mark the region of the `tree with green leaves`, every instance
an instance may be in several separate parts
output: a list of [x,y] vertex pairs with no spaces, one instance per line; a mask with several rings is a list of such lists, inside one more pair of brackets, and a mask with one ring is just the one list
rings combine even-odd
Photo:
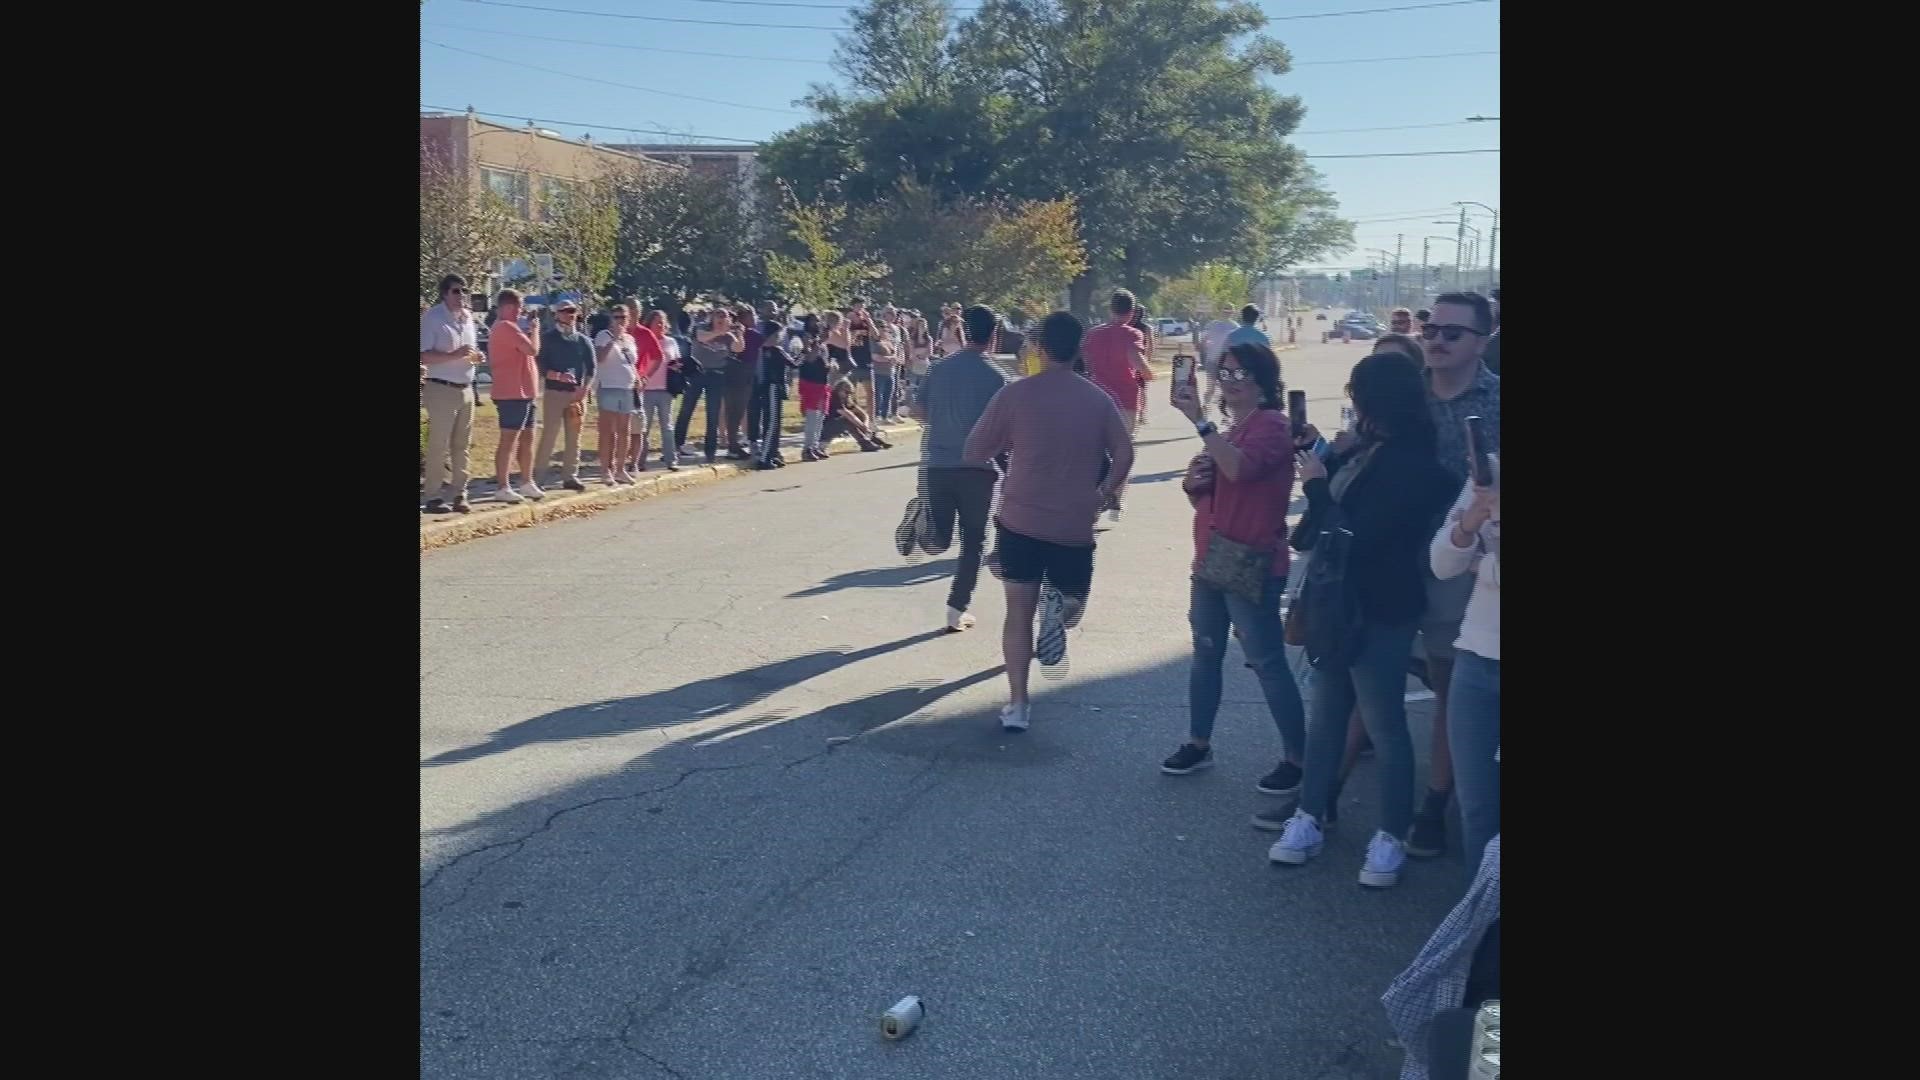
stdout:
[[601,296],[609,283],[615,266],[620,222],[617,167],[609,165],[598,175],[556,184],[542,196],[541,224],[537,230],[539,246],[554,256],[555,288],[560,290],[577,289],[587,296]]
[[848,30],[842,37],[832,60],[833,68],[859,93],[882,98],[898,94],[907,98],[939,96],[947,91],[951,80],[945,41],[953,9],[943,0],[868,0],[853,9]]
[[[1089,267],[1073,284],[1074,308],[1089,315],[1096,284],[1123,284],[1143,292],[1154,277],[1173,277],[1213,260],[1265,273],[1344,247],[1350,234],[1299,152],[1285,141],[1304,115],[1300,101],[1266,86],[1262,77],[1287,73],[1291,62],[1284,46],[1261,35],[1265,14],[1242,0],[985,0],[950,36],[923,20],[900,23],[913,56],[943,49],[951,72],[927,91],[911,79],[876,87],[856,84],[851,95],[818,90],[808,101],[817,118],[769,142],[762,163],[808,198],[834,197],[855,205],[884,198],[905,178],[950,201],[961,196],[1041,201],[1075,198]],[[908,8],[912,0],[871,0],[865,10]]]
[[765,255],[765,273],[771,285],[786,301],[816,312],[847,302],[860,287],[887,274],[886,265],[849,259],[833,235],[845,217],[845,209],[820,202],[802,203],[790,191],[783,189],[788,236],[805,255],[797,259],[772,250]]
[[476,184],[436,155],[423,155],[421,162],[420,197],[420,292],[424,303],[439,302],[438,284],[447,273],[458,273],[471,282],[481,282],[503,259],[528,258],[527,225],[508,202]]
[[758,250],[765,239],[742,203],[741,193],[731,181],[679,168],[650,168],[619,174],[614,188],[619,220],[611,280],[615,293],[640,297],[674,311],[707,291],[741,299],[763,295],[767,288]]
[[894,302],[929,312],[948,300],[1049,310],[1059,293],[1086,268],[1085,255],[1073,200],[1013,202],[960,196],[947,198],[922,185],[902,179],[885,199],[855,208],[848,220],[848,244],[885,262],[889,271],[879,290]]

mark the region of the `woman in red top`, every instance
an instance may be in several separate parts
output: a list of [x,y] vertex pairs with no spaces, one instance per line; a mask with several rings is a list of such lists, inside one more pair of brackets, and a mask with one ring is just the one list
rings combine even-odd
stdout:
[[[1222,694],[1222,670],[1230,626],[1238,629],[1248,665],[1256,672],[1271,714],[1283,740],[1283,759],[1256,787],[1266,795],[1290,795],[1300,788],[1305,737],[1305,708],[1286,660],[1279,606],[1288,571],[1286,520],[1294,478],[1292,437],[1284,410],[1285,392],[1276,355],[1267,346],[1236,344],[1223,355],[1219,379],[1224,410],[1231,426],[1224,432],[1201,419],[1202,405],[1190,384],[1177,388],[1172,405],[1195,423],[1207,449],[1191,461],[1183,486],[1196,511],[1193,528],[1195,553],[1189,620],[1193,630],[1194,652],[1189,684],[1190,736],[1162,765],[1163,774],[1184,775],[1213,765],[1210,737]],[[1269,574],[1258,602],[1200,579],[1199,570],[1215,535],[1273,554]]]

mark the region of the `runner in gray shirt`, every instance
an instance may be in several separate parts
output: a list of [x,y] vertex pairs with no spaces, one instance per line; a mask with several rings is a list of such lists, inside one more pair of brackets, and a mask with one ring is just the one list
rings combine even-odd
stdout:
[[914,407],[927,427],[923,437],[925,471],[922,494],[928,500],[935,550],[943,551],[950,546],[956,515],[961,530],[961,550],[948,600],[947,627],[955,632],[969,629],[975,621],[967,611],[977,581],[998,473],[991,465],[966,465],[962,454],[969,434],[995,395],[1007,384],[1007,376],[987,354],[998,319],[993,309],[978,304],[966,310],[963,316],[965,347],[934,364]]

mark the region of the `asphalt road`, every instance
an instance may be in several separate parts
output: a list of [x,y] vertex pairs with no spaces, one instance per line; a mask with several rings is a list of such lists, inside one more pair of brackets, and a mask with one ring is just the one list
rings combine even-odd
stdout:
[[[903,561],[889,540],[914,483],[917,443],[736,480],[422,555],[422,1077],[432,1078],[1102,1078],[1387,1078],[1399,1066],[1377,997],[1440,921],[1467,879],[1457,857],[1411,864],[1396,890],[1364,891],[1354,880],[1377,804],[1370,763],[1351,782],[1325,856],[1303,869],[1272,867],[1247,816],[1268,801],[1253,790],[1279,749],[1252,676],[1230,650],[1215,770],[1179,779],[1156,770],[1185,732],[1190,517],[1176,480],[1198,443],[1157,384],[1125,519],[1100,537],[1094,592],[1063,679],[1037,678],[1034,728],[1022,736],[1000,732],[999,582],[984,574],[972,633],[940,635],[949,558]],[[1289,385],[1307,390],[1314,421],[1332,430],[1356,345],[1308,345],[1282,356]],[[879,1013],[909,992],[928,1002],[925,1025],[899,1044],[879,1037]],[[1427,705],[1410,706],[1424,762]]]

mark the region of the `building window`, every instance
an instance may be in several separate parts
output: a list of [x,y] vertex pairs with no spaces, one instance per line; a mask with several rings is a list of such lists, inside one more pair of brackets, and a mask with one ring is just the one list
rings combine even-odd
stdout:
[[481,167],[480,172],[481,181],[490,192],[506,201],[523,219],[531,216],[529,189],[529,177],[524,173]]
[[551,177],[542,177],[541,184],[542,219],[550,219],[554,214],[557,200],[564,195],[576,193],[579,187],[576,183]]

